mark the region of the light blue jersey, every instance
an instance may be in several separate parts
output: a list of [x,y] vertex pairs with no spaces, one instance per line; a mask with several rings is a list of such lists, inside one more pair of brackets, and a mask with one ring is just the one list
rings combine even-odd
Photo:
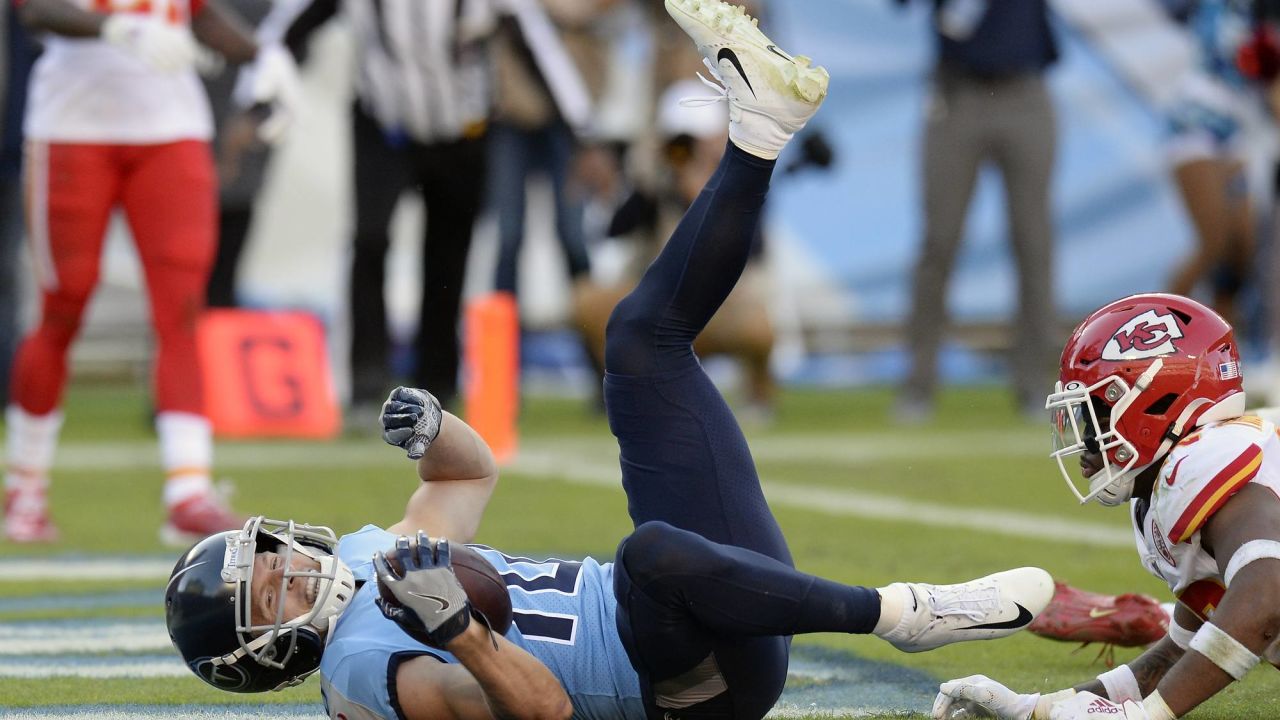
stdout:
[[[557,677],[573,702],[574,718],[585,720],[644,719],[638,681],[618,637],[615,624],[616,603],[612,591],[612,563],[600,564],[589,558],[583,561],[543,561],[511,557],[485,546],[471,546],[491,562],[506,581],[512,602],[514,622],[506,638],[538,659]],[[365,581],[332,629],[320,667],[325,704],[330,717],[354,720],[402,718],[394,689],[395,670],[401,662],[425,654],[447,663],[457,662],[451,654],[418,643],[381,614],[374,602],[377,592],[372,566],[373,553],[393,548],[397,536],[369,524],[357,532],[341,537],[337,556],[350,567],[357,582]]]

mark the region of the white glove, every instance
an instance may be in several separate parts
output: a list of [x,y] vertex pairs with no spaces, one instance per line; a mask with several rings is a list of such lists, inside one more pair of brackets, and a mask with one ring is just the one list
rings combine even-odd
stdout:
[[302,89],[297,67],[292,55],[280,44],[266,44],[259,48],[255,61],[241,70],[233,95],[236,102],[243,107],[262,106],[269,108],[269,114],[258,126],[258,135],[264,142],[275,143],[283,136],[301,110]]
[[116,13],[108,16],[101,27],[100,36],[105,41],[126,51],[156,70],[167,73],[175,73],[191,67],[197,58],[198,46],[189,29],[172,25],[149,16],[124,13]]
[[1020,694],[983,675],[974,675],[942,683],[933,707],[932,717],[938,720],[951,720],[952,712],[969,703],[976,704],[999,720],[1036,720],[1047,717],[1047,709],[1052,703],[1074,694],[1074,690],[1065,690],[1043,696],[1039,694]]
[[1091,720],[1095,718],[1112,718],[1116,720],[1150,720],[1150,716],[1142,704],[1132,701],[1127,701],[1122,704],[1118,704],[1090,692],[1079,692],[1072,697],[1053,706],[1050,712],[1050,720]]

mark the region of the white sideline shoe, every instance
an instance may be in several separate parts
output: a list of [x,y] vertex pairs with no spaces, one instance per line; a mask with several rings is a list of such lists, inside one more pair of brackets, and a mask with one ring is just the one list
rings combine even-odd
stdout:
[[902,587],[909,593],[909,602],[898,625],[882,637],[900,650],[907,652],[921,652],[956,642],[1004,637],[1024,628],[1048,605],[1054,595],[1054,583],[1050,574],[1040,568],[1026,567],[997,573],[967,582],[953,585],[933,585],[921,583],[895,583],[889,587]]
[[775,159],[784,145],[815,113],[828,93],[829,75],[823,67],[811,67],[811,60],[803,56],[793,57],[780,49],[757,28],[757,21],[741,9],[716,0],[665,0],[668,13],[695,42],[708,68],[724,88],[703,80],[723,96],[710,98],[706,102],[727,100],[730,110],[730,139],[741,149],[767,159]]

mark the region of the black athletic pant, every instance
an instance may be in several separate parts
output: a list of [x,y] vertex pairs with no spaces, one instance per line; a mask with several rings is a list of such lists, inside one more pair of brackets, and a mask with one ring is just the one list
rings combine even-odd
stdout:
[[618,304],[607,327],[605,395],[609,423],[620,445],[623,482],[636,531],[619,545],[615,568],[618,632],[640,677],[650,718],[760,718],[774,705],[785,683],[790,634],[819,631],[870,632],[879,617],[879,595],[873,590],[832,583],[794,570],[789,550],[764,497],[749,449],[735,418],[694,355],[691,344],[733,288],[746,264],[774,164],[729,145],[722,163],[633,292]]
[[219,211],[219,223],[218,246],[213,267],[210,274],[206,294],[207,306],[211,308],[232,308],[237,306],[236,292],[236,282],[239,263],[251,224],[254,210],[253,205],[229,207],[223,205]]
[[426,209],[422,256],[423,293],[415,344],[416,367],[412,380],[414,386],[428,388],[448,407],[456,397],[459,361],[458,322],[465,270],[475,218],[480,210],[484,184],[485,146],[483,139],[468,139],[424,145],[389,135],[357,105],[353,114],[356,216],[353,258],[350,277],[352,402],[381,402],[393,383],[388,364],[389,339],[384,298],[385,263],[390,241],[388,230],[395,207],[405,189],[420,190]]

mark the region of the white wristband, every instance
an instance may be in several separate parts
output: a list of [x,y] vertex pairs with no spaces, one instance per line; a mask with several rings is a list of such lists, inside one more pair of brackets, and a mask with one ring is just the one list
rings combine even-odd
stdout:
[[1168,706],[1160,694],[1158,690],[1155,690],[1142,701],[1142,706],[1145,711],[1148,720],[1176,720],[1176,716]]
[[1168,635],[1175,645],[1182,650],[1187,650],[1194,635],[1193,631],[1183,627],[1174,619],[1171,618],[1168,631]]
[[1106,691],[1108,699],[1117,704],[1122,704],[1126,701],[1140,701],[1142,697],[1141,689],[1131,668],[1126,664],[1121,664],[1113,669],[1098,675],[1097,679],[1101,682]]
[[1192,638],[1189,647],[1203,655],[1229,675],[1238,681],[1259,662],[1259,657],[1230,635],[1210,622],[1205,622]]
[[1234,576],[1245,566],[1257,560],[1270,558],[1275,559],[1280,559],[1280,541],[1268,539],[1257,539],[1245,543],[1238,548],[1229,561],[1223,576],[1226,585],[1229,586]]

